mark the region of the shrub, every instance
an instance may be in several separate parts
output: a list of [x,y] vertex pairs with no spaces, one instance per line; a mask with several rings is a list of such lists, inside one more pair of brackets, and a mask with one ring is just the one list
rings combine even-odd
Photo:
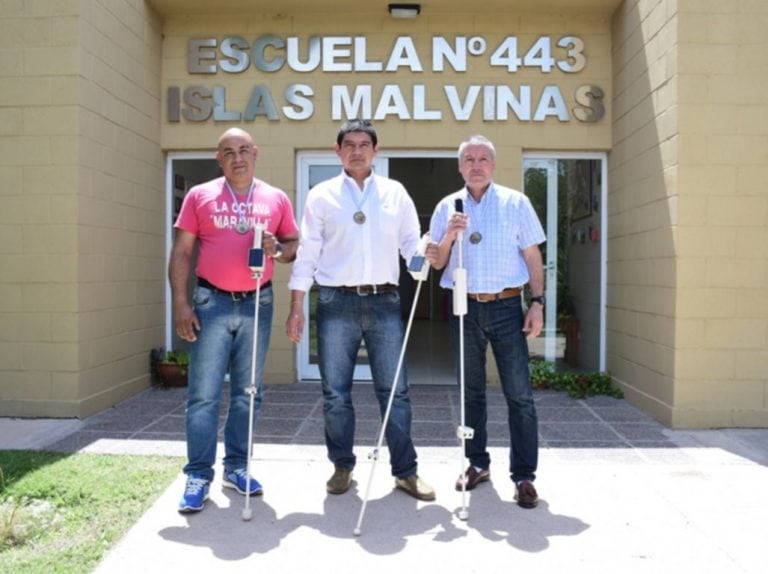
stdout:
[[571,398],[578,399],[590,396],[603,395],[618,398],[623,398],[623,392],[612,384],[611,375],[606,372],[557,372],[554,363],[535,359],[530,362],[531,382],[534,389],[548,389],[566,392]]

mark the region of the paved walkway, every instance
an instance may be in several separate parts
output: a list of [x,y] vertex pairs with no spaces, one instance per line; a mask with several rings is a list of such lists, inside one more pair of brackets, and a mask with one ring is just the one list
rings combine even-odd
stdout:
[[[333,469],[324,454],[321,393],[315,384],[268,386],[256,436],[254,473],[265,486],[265,495],[252,500],[253,520],[242,521],[243,498],[215,480],[204,512],[182,516],[174,510],[184,485],[181,475],[106,557],[96,571],[100,574],[171,571],[316,573],[441,572],[623,572],[768,573],[768,554],[764,547],[768,508],[768,429],[731,429],[672,432],[624,401],[601,397],[576,402],[561,393],[537,392],[541,448],[538,487],[542,499],[537,510],[523,510],[513,503],[513,486],[506,476],[507,434],[503,401],[498,389],[491,390],[490,430],[493,480],[467,495],[469,520],[456,518],[463,501],[452,485],[462,466],[455,434],[458,418],[458,397],[455,388],[429,386],[412,388],[413,434],[419,456],[420,474],[437,489],[437,501],[425,504],[392,489],[385,447],[374,474],[361,537],[352,535],[373,465],[366,459],[378,437],[378,411],[370,387],[359,384],[354,395],[358,417],[356,485],[344,496],[327,495],[323,485]],[[184,455],[184,389],[150,389],[84,421],[0,419],[0,447],[111,453]]]

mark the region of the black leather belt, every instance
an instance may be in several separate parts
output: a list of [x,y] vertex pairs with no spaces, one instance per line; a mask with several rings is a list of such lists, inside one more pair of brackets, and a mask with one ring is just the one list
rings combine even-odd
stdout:
[[[230,296],[235,301],[242,300],[252,296],[256,293],[256,290],[244,291],[228,291],[218,288],[207,280],[201,277],[198,277],[197,284],[202,287],[209,289],[215,293]],[[271,285],[271,281],[268,281],[261,285],[259,289],[265,289]]]
[[468,293],[467,295],[470,300],[476,301],[482,303],[491,302],[520,296],[521,292],[521,288],[508,288],[496,293]]
[[378,285],[368,285],[346,286],[340,286],[339,289],[350,292],[355,292],[361,296],[373,295],[396,292],[397,290],[397,285],[389,284],[380,284]]

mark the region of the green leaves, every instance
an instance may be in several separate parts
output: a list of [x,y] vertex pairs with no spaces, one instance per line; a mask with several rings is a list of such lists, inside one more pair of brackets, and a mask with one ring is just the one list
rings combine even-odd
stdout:
[[534,359],[529,362],[532,387],[536,389],[548,389],[566,392],[571,398],[580,399],[592,396],[603,395],[618,398],[623,398],[623,392],[612,384],[612,380],[610,374],[606,372],[558,372],[554,363]]

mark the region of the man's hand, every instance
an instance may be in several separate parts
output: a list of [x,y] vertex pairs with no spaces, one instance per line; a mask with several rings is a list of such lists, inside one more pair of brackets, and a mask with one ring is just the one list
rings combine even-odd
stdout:
[[468,217],[466,213],[454,212],[449,219],[446,234],[446,235],[452,243],[456,240],[458,233],[466,231],[468,224]]
[[523,327],[523,331],[527,334],[527,339],[534,339],[541,333],[543,326],[543,306],[537,303],[533,303],[529,308],[526,315]]
[[427,246],[425,252],[425,256],[431,265],[434,265],[437,260],[439,256],[439,248],[438,244],[434,242],[430,242]]
[[278,241],[277,237],[270,232],[265,229],[262,233],[262,248],[267,256],[271,257],[275,257],[277,254],[277,249]]
[[201,328],[199,320],[193,310],[189,305],[185,305],[178,308],[174,307],[174,319],[176,332],[179,337],[185,341],[194,342],[197,338],[197,333]]
[[304,326],[304,314],[302,306],[296,306],[292,305],[286,324],[286,333],[289,339],[296,344],[299,344],[301,340]]

